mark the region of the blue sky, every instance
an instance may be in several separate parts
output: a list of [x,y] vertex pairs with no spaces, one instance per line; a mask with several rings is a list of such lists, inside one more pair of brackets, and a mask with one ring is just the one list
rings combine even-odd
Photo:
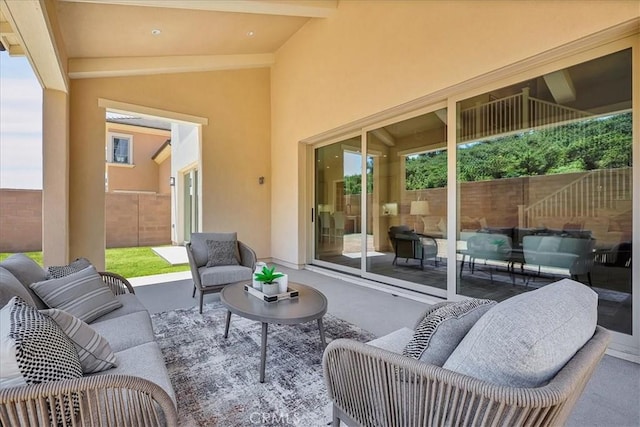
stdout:
[[35,76],[26,57],[10,57],[4,50],[0,55],[0,188],[11,188],[42,189],[42,89]]

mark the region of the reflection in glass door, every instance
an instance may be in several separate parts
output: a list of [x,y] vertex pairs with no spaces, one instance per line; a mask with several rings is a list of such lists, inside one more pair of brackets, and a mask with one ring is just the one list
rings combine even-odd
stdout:
[[387,125],[367,132],[367,188],[367,232],[371,243],[367,248],[365,277],[420,291],[430,286],[430,293],[444,295],[447,284],[447,249],[446,239],[447,199],[446,108]]
[[361,216],[362,210],[360,205],[361,187],[361,166],[362,162],[360,136],[315,149],[315,201],[314,205],[315,237],[315,260],[331,263],[333,268],[349,271],[356,272],[360,269],[361,257]]

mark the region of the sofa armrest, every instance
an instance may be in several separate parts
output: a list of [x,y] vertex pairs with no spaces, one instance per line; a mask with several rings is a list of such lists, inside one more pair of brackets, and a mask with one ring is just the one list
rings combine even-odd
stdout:
[[175,404],[167,393],[156,384],[142,378],[128,375],[110,375],[106,374],[61,381],[57,381],[0,390],[0,425],[8,425],[35,426],[50,425],[49,415],[55,420],[58,416],[65,419],[65,411],[70,412],[69,402],[80,400],[73,422],[66,425],[89,426],[102,425],[177,426],[177,412]]
[[247,245],[238,240],[238,246],[240,254],[241,261],[241,265],[248,267],[253,271],[255,269],[255,265],[257,258],[255,251]]
[[134,289],[128,280],[122,276],[118,274],[110,272],[99,272],[100,275],[104,283],[108,285],[112,292],[116,295],[120,295],[130,293],[135,294]]
[[352,340],[338,338],[328,345],[323,356],[323,369],[328,392],[334,407],[334,417],[363,426],[399,425],[559,425],[563,424],[603,355],[609,341],[609,333],[598,326],[594,335],[547,385],[536,388],[516,388],[497,385]]
[[198,289],[202,289],[199,271],[198,269],[199,267],[196,262],[194,256],[191,242],[187,242],[185,245],[192,277],[194,284]]

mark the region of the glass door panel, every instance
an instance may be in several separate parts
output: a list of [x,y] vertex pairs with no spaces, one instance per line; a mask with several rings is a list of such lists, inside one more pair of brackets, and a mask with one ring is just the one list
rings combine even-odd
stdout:
[[467,296],[502,300],[519,293],[538,288],[561,278],[569,277],[591,287],[599,296],[599,325],[624,334],[632,334],[632,154],[632,51],[628,49],[458,102],[457,166],[458,174],[458,216],[457,233],[460,261],[458,265],[457,293]]
[[447,195],[446,108],[380,127],[367,133],[367,240],[365,269],[369,277],[417,290],[424,291],[426,286],[445,291],[447,282],[447,245],[446,241]]
[[360,136],[315,149],[315,201],[314,205],[315,235],[315,260],[331,263],[334,268],[356,272],[360,270],[362,248],[360,235],[361,229],[360,221],[362,212],[360,200],[362,179],[361,178],[362,161]]

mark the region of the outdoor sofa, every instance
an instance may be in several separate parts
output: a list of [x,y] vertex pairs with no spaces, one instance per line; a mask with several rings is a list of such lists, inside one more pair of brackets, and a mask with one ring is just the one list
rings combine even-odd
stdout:
[[[85,353],[95,357],[92,362],[114,367],[87,374],[83,365],[79,377],[46,382],[38,380],[27,381],[25,385],[0,388],[0,426],[47,426],[52,424],[82,426],[140,426],[177,425],[176,400],[160,348],[156,342],[149,313],[135,295],[134,289],[127,280],[117,274],[101,272],[99,276],[110,292],[105,293],[95,281],[94,269],[87,260],[81,259],[67,266],[44,269],[24,254],[14,254],[0,264],[0,306],[5,307],[12,303],[30,313],[31,319],[43,311],[29,311],[34,307],[40,310],[47,310],[47,306],[29,285],[33,283],[58,289],[63,281],[97,285],[102,295],[117,302],[100,305],[119,307],[86,323],[100,336],[91,336],[91,341],[103,343],[101,347],[95,346]],[[0,387],[16,380],[5,377],[10,357],[5,354],[2,361],[3,369]],[[98,337],[106,339],[108,346]],[[70,335],[72,341],[79,337]],[[82,350],[77,353],[82,360]],[[27,347],[24,340],[21,348]],[[24,373],[25,379],[31,374]],[[104,368],[92,366],[96,370]],[[94,355],[100,351],[100,357]],[[57,312],[50,310],[43,313]]]
[[539,289],[521,294],[501,302],[475,299],[431,305],[420,317],[414,329],[405,327],[367,343],[346,339],[333,340],[326,348],[323,359],[323,368],[329,396],[333,403],[333,425],[368,426],[559,426],[564,424],[606,349],[610,338],[608,331],[597,325],[597,295],[587,286],[569,279],[564,279]]

